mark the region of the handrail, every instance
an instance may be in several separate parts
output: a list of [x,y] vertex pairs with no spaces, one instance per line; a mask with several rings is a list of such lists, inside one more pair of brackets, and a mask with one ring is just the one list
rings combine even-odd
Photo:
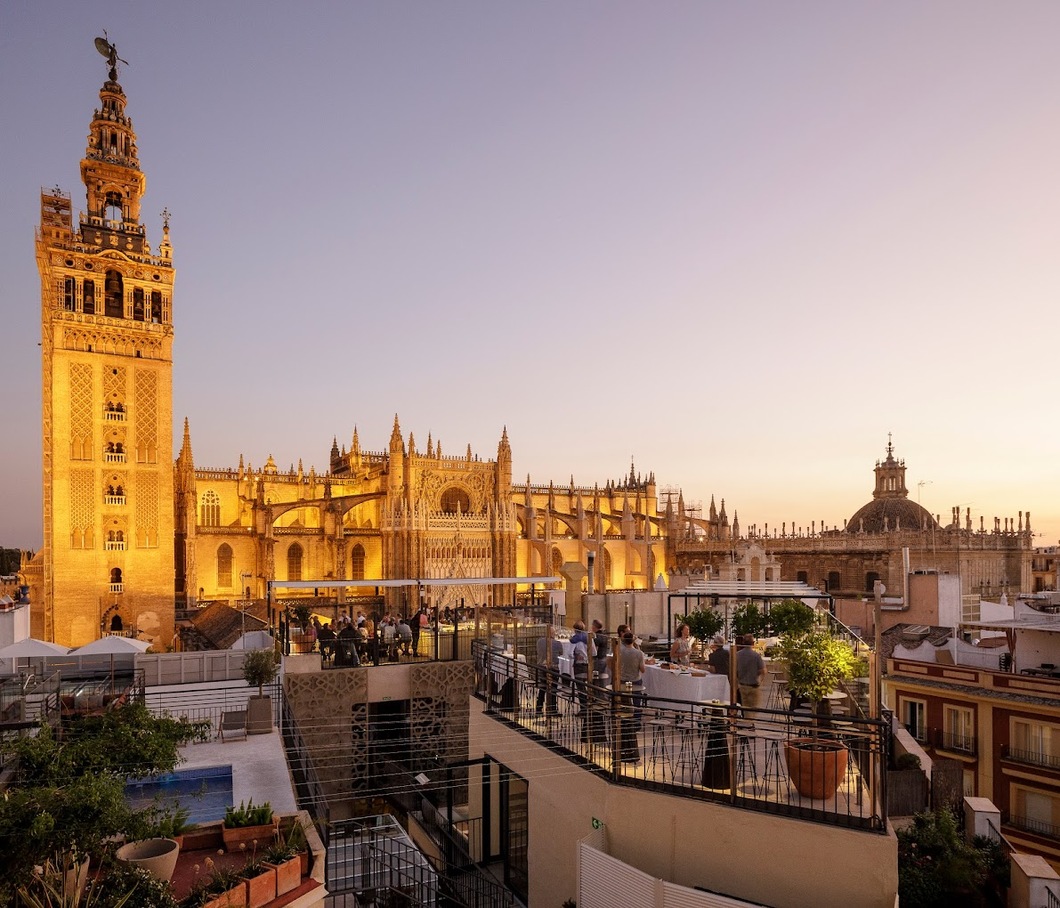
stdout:
[[[648,701],[640,691],[614,691],[606,687],[572,681],[557,671],[474,642],[473,650],[476,679],[475,696],[484,702],[487,715],[539,740],[551,750],[591,772],[608,777],[614,783],[654,789],[673,794],[725,803],[735,807],[800,817],[824,823],[885,833],[887,820],[884,762],[890,731],[884,720],[833,717],[826,714],[794,714],[784,710],[746,709],[726,703],[707,704],[652,696]],[[829,742],[849,755],[839,795],[811,801],[791,794],[787,772],[788,745],[808,736]],[[774,777],[769,785],[761,784],[757,772],[768,768]]]

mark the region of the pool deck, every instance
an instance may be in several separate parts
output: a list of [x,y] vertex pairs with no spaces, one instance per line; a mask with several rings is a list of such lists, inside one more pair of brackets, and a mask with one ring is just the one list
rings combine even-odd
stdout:
[[186,759],[176,769],[181,770],[228,765],[232,765],[233,804],[252,799],[257,805],[268,800],[277,814],[290,814],[297,810],[295,793],[289,773],[281,736],[275,728],[270,734],[249,735],[244,739],[224,742],[217,738],[206,743],[192,744],[181,748],[181,755]]

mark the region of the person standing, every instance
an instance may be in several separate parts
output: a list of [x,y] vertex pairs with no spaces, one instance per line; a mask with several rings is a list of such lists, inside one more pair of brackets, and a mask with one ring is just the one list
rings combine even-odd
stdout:
[[764,658],[754,648],[754,636],[749,634],[744,636],[736,654],[736,674],[741,697],[741,702],[744,708],[756,709],[761,708],[762,694],[766,673]]
[[724,637],[717,635],[711,641],[711,650],[707,660],[707,670],[712,673],[718,674],[728,678],[729,674],[729,652],[725,645]]

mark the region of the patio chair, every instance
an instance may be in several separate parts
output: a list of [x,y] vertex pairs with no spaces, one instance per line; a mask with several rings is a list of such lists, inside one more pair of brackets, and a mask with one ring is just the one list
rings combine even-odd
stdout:
[[222,712],[219,734],[223,743],[238,736],[247,737],[247,710],[235,710]]

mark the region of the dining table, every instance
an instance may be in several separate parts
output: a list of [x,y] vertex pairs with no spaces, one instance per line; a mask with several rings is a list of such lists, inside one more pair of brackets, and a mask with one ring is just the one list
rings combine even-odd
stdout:
[[[643,680],[643,693],[646,700],[661,699],[688,702],[708,702],[716,700],[728,703],[730,696],[730,685],[727,677],[698,670],[680,669],[664,667],[658,664],[648,664],[645,669]],[[664,706],[664,703],[648,705]]]

